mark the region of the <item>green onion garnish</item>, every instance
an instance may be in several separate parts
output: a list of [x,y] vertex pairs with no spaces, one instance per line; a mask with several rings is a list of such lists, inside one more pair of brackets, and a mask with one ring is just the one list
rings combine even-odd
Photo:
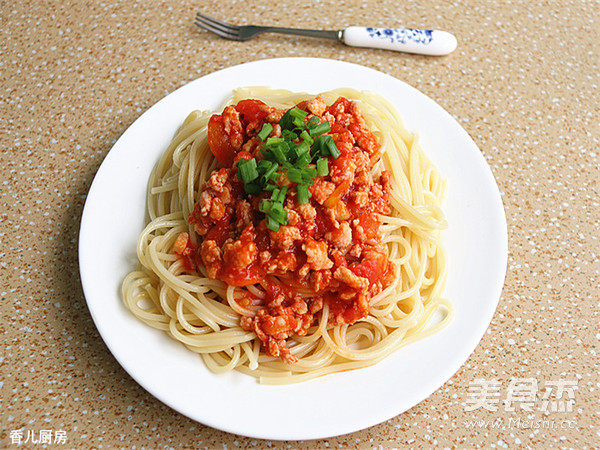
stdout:
[[295,107],[289,110],[291,116],[292,116],[295,118],[304,119],[308,114],[309,113],[297,107]]
[[285,142],[285,139],[282,137],[279,138],[275,137],[269,137],[265,142],[265,144],[269,149],[274,147],[275,146],[284,142]]
[[259,160],[257,164],[258,170],[263,172],[269,170],[274,163],[270,161],[266,160]]
[[299,144],[295,145],[294,148],[295,156],[300,157],[305,154],[308,154],[310,151],[310,144],[305,141],[304,141]]
[[310,118],[307,124],[307,128],[310,129],[314,128],[319,122],[319,120],[320,120],[318,116],[314,116]]
[[273,128],[272,124],[268,123],[264,123],[262,128],[260,132],[259,132],[257,136],[260,140],[264,141],[270,134],[272,132]]
[[281,146],[274,146],[274,147],[270,149],[271,153],[277,162],[281,163],[281,164],[287,161],[287,158],[284,149],[288,150],[286,145],[285,148],[282,144]]
[[283,224],[287,223],[287,211],[282,207],[284,206],[280,203],[277,202],[273,203],[269,212],[269,217],[270,217],[278,222],[278,223]]
[[[294,128],[304,126],[303,120],[308,113],[295,106],[287,111],[282,117],[279,122],[280,126],[284,129],[290,130]],[[301,125],[297,125],[297,123],[300,119],[302,121]]]
[[328,162],[327,158],[321,157],[317,160],[316,165],[317,175],[320,176],[325,176],[329,174]]
[[298,198],[298,203],[301,204],[306,204],[308,203],[311,196],[307,186],[303,184],[298,184],[296,187]]
[[311,162],[312,158],[312,156],[308,152],[299,156],[296,161],[294,165],[296,168],[300,168],[300,169],[304,168]]
[[272,191],[271,200],[277,201],[278,197],[280,193],[280,189],[278,188],[276,188]]
[[314,140],[307,130],[303,130],[300,135],[300,138],[302,138],[304,142],[308,144],[309,146],[313,144],[314,142]]
[[280,226],[288,223],[287,212],[283,206],[286,200],[288,186],[279,187],[280,173],[285,173],[289,182],[295,184],[299,204],[307,204],[311,197],[309,186],[313,184],[315,176],[329,176],[329,156],[336,158],[341,154],[331,135],[325,134],[331,132],[331,124],[327,121],[319,122],[323,119],[314,115],[304,124],[309,113],[296,106],[287,110],[278,123],[281,127],[281,137],[270,137],[275,127],[270,123],[264,123],[257,136],[262,142],[258,148],[265,158],[258,161],[254,158],[250,160],[242,159],[237,163],[239,179],[243,181],[245,193],[257,195],[265,191],[272,193],[266,198],[261,198],[258,209],[265,214],[266,227],[277,232]]
[[301,183],[303,179],[301,170],[296,168],[291,168],[287,170],[287,176],[289,181],[293,183]]
[[298,139],[298,136],[294,131],[286,129],[283,129],[281,133],[282,133],[282,137],[287,141],[294,141],[294,140]]
[[283,204],[283,203],[285,200],[287,194],[288,188],[289,187],[285,186],[281,188],[279,195],[277,199],[278,202]]
[[311,153],[314,155],[322,155],[322,149],[324,146],[324,142],[323,138],[326,136],[318,136],[317,138],[316,136],[314,143],[312,147]]
[[262,212],[266,214],[268,214],[270,210],[272,205],[272,201],[267,199],[261,199],[259,203],[259,210]]
[[312,185],[313,181],[317,174],[317,170],[313,168],[306,168],[302,170],[301,171],[302,179],[302,183],[308,185]]
[[266,224],[268,229],[270,229],[274,231],[278,231],[279,229],[279,223],[270,216],[267,215],[265,221],[266,219]]
[[329,136],[331,139],[326,142],[329,152],[330,155],[335,159],[337,159],[341,154],[335,143],[331,137]]
[[309,132],[311,136],[317,136],[331,131],[330,125],[328,121],[326,121],[319,124],[312,128]]
[[247,160],[243,158],[239,160],[237,165],[238,169],[238,178],[244,181],[245,184],[250,183],[256,179],[259,175],[257,169],[257,164],[256,159]]
[[339,157],[341,153],[337,147],[333,138],[329,135],[321,135],[316,138],[315,141],[314,147],[316,147],[318,153],[322,156],[331,156],[335,158]]
[[251,183],[247,184],[244,184],[244,189],[247,194],[257,194],[261,192],[262,188],[262,187],[257,184]]

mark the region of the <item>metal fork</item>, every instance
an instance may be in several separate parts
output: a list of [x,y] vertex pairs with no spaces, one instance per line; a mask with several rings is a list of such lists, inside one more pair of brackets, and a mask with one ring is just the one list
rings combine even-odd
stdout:
[[304,36],[337,40],[349,46],[378,48],[427,55],[439,56],[449,54],[456,48],[457,42],[453,35],[444,31],[423,29],[395,28],[348,27],[341,30],[322,30],[250,25],[244,26],[236,25],[207,16],[197,12],[194,22],[197,26],[224,38],[239,41],[245,41],[263,33],[275,33]]
[[341,38],[340,34],[342,30],[336,31],[288,28],[280,27],[247,25],[249,26],[240,26],[221,21],[197,12],[194,24],[206,30],[214,33],[224,38],[240,41],[246,41],[260,34],[268,32],[331,39],[337,40]]

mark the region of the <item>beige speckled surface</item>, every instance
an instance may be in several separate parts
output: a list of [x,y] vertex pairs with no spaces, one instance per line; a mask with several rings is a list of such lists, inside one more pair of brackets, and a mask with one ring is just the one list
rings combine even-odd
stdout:
[[[0,2],[0,337],[0,448],[16,448],[17,431],[23,432],[22,447],[41,448],[40,433],[49,429],[52,443],[47,448],[197,448],[428,447],[551,447],[596,448],[600,447],[600,381],[597,350],[600,343],[599,182],[600,97],[598,93],[600,37],[600,2],[507,2],[363,1],[320,1],[313,9],[289,0],[239,3],[229,0],[198,2],[125,1],[119,2]],[[427,400],[383,424],[349,435],[313,442],[265,442],[220,432],[191,421],[157,401],[126,374],[100,339],[88,312],[79,280],[77,249],[80,215],[94,174],[115,141],[141,113],[174,89],[200,76],[242,62],[281,56],[315,56],[355,62],[388,73],[416,87],[448,110],[475,140],[493,171],[504,199],[509,235],[508,275],[496,314],[480,345],[457,374]],[[194,29],[192,19],[196,9],[239,23],[267,23],[337,28],[352,25],[426,26],[454,32],[460,47],[449,57],[431,58],[333,45],[326,41],[267,35],[246,43],[225,41]],[[501,400],[509,398],[511,384],[523,379],[535,380],[539,388],[530,413],[526,401],[515,403],[515,411],[501,401],[494,412],[470,403],[469,396],[477,396],[477,379],[497,380]],[[573,408],[571,412],[544,411],[544,386],[569,381],[578,385],[558,401]],[[67,443],[54,443],[63,431]]]

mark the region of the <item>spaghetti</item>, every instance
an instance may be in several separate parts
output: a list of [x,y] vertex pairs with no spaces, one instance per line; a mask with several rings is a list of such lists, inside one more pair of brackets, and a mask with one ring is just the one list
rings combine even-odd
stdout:
[[[452,305],[442,296],[448,267],[439,235],[446,225],[441,206],[446,184],[419,146],[416,137],[405,129],[397,112],[387,101],[373,94],[343,88],[315,96],[257,87],[237,89],[220,115],[195,111],[188,116],[150,175],[147,199],[149,222],[138,240],[139,269],[129,274],[123,282],[123,298],[133,314],[149,325],[166,332],[202,357],[209,369],[220,374],[233,369],[258,377],[262,383],[279,384],[297,382],[336,372],[371,366],[402,346],[436,332],[452,320]],[[432,317],[439,309],[445,312],[443,319],[432,325]]]

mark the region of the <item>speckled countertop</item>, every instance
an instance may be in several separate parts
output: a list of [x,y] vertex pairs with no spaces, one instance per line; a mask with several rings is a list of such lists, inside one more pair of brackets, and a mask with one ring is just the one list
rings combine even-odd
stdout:
[[[0,448],[54,448],[157,448],[180,447],[215,448],[320,448],[467,447],[598,448],[600,444],[600,381],[597,350],[600,343],[599,146],[600,3],[596,1],[464,1],[318,1],[311,7],[290,0],[238,2],[232,1],[110,1],[102,2],[0,2],[0,337]],[[422,91],[450,112],[475,140],[492,169],[504,201],[509,233],[508,274],[496,314],[480,345],[456,375],[424,402],[385,423],[356,433],[320,441],[268,442],[231,435],[198,424],[163,405],[138,385],[117,363],[99,336],[89,314],[79,280],[77,247],[80,216],[93,176],[116,139],[152,104],[191,80],[237,63],[281,56],[316,56],[358,63],[395,76]],[[240,23],[269,23],[334,28],[352,25],[424,26],[452,31],[460,42],[457,50],[448,57],[431,58],[377,50],[357,49],[318,40],[268,35],[246,43],[226,41],[193,29],[192,18],[197,10]]]

